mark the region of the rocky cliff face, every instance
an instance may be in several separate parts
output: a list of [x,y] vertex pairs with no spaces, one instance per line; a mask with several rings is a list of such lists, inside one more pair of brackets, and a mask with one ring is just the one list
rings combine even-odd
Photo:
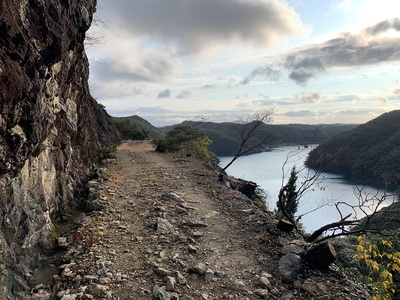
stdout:
[[87,81],[89,68],[84,48],[85,33],[89,27],[96,7],[96,0],[1,0],[0,5],[0,295],[2,299],[13,299],[22,290],[26,289],[39,251],[49,245],[49,236],[54,229],[54,222],[73,205],[77,189],[81,181],[95,162],[96,150],[100,147],[118,140],[119,136],[111,122],[110,117],[90,95]]

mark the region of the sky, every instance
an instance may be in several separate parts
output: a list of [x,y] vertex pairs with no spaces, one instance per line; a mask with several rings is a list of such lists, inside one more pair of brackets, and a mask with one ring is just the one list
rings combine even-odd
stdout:
[[125,116],[138,115],[159,127],[179,123],[185,120],[204,120],[216,122],[234,121],[264,110],[274,109],[273,124],[301,123],[305,124],[364,123],[386,112],[400,108],[400,21],[399,17],[400,1],[396,0],[170,0],[98,0],[98,7],[93,24],[88,34],[96,43],[87,42],[86,49],[90,64],[90,77],[89,82],[92,94],[97,101],[105,106],[108,113],[113,116]]

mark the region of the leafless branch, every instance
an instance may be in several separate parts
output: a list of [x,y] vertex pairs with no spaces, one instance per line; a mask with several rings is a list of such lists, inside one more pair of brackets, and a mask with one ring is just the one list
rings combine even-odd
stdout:
[[[240,144],[238,149],[236,153],[233,157],[231,161],[222,169],[221,174],[228,168],[241,156],[249,153],[272,141],[272,136],[268,134],[256,132],[262,124],[271,122],[275,111],[274,108],[258,112],[257,112],[252,116],[248,118],[239,120],[238,126],[236,126],[236,130],[240,138]],[[249,145],[250,142],[255,140],[255,137],[262,137],[255,144]]]

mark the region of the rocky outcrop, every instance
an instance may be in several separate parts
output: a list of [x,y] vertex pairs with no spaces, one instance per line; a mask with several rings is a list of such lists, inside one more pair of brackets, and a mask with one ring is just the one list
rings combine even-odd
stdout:
[[54,229],[54,222],[72,206],[80,183],[95,162],[97,149],[112,142],[118,142],[119,135],[106,112],[90,95],[88,84],[89,65],[84,49],[85,33],[89,28],[96,5],[96,0],[72,0],[68,1],[52,0],[1,0],[0,5],[0,208],[0,295],[2,299],[18,298],[18,292],[28,288],[31,271],[40,250],[49,246],[49,236]]

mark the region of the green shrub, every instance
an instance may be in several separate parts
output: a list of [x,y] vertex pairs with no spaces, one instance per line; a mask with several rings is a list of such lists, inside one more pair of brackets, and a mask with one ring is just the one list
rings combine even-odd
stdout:
[[110,158],[115,158],[117,149],[117,146],[114,144],[110,144],[106,146],[98,149],[97,152],[97,156],[98,154],[99,159]]
[[127,120],[123,120],[113,119],[114,123],[121,134],[123,139],[128,140],[144,140],[149,138],[148,133],[147,131],[143,130],[139,130],[136,125]]
[[211,156],[208,147],[211,143],[211,140],[202,132],[192,127],[186,126],[177,126],[172,130],[167,133],[164,140],[158,141],[157,151],[164,152],[180,152],[187,155],[192,155],[199,158],[203,160],[209,160]]

